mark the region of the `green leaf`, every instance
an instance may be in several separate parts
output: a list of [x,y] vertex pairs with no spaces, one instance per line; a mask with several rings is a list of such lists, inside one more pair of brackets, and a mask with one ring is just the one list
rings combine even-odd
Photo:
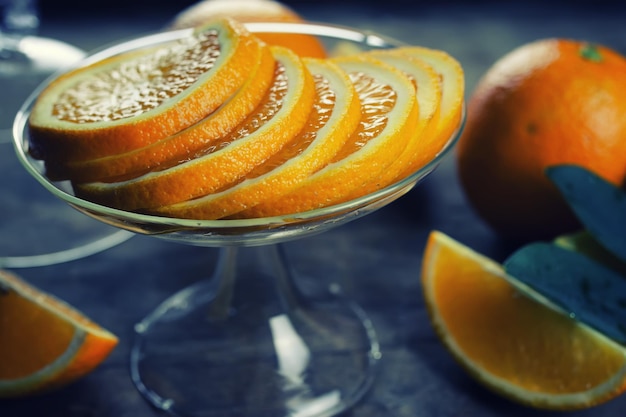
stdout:
[[621,260],[626,262],[626,193],[619,188],[590,171],[579,166],[573,165],[558,165],[547,168],[546,173],[548,177],[557,187],[587,231],[603,246]]
[[609,251],[602,245],[586,230],[582,230],[575,233],[558,236],[553,242],[557,246],[580,253],[610,268],[624,277],[626,277],[626,263]]
[[560,307],[571,316],[620,343],[626,344],[626,279],[610,269],[579,253],[548,243],[533,243],[523,247],[510,256],[504,263],[505,270],[510,275],[533,289]]

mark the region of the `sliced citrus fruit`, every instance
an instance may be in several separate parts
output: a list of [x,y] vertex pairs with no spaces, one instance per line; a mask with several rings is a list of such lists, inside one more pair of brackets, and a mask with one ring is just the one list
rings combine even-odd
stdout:
[[392,49],[392,53],[405,56],[417,58],[428,64],[439,74],[442,84],[442,95],[436,135],[427,136],[421,141],[420,152],[412,167],[408,168],[400,177],[406,176],[437,156],[451,138],[455,131],[459,129],[463,113],[463,108],[465,89],[465,81],[463,68],[457,60],[444,51],[417,46],[405,46]]
[[104,360],[117,344],[118,340],[114,335],[93,322],[82,314],[65,303],[24,282],[21,278],[5,271],[0,271],[0,355],[2,362],[0,369],[0,397],[20,396],[47,390],[70,383],[90,372]]
[[60,154],[65,161],[83,161],[130,151],[150,144],[165,137],[176,133],[206,117],[226,101],[244,82],[257,64],[254,60],[263,44],[240,24],[232,20],[221,19],[196,30],[193,35],[159,48],[148,48],[103,60],[60,77],[41,93],[33,108],[29,121],[32,155],[45,160]]
[[574,319],[542,296],[505,273],[501,265],[440,232],[434,231],[429,237],[423,259],[422,280],[424,295],[434,326],[445,345],[459,362],[478,380],[491,389],[520,403],[539,408],[567,410],[585,408],[607,401],[626,390],[626,348]]
[[347,74],[336,65],[329,61],[314,59],[305,59],[305,64],[315,79],[317,96],[310,116],[306,126],[295,138],[282,149],[235,184],[229,184],[222,191],[192,200],[173,205],[160,207],[151,211],[158,214],[181,218],[216,219],[231,215],[261,202],[283,194],[296,186],[301,181],[329,162],[343,145],[357,127],[361,119],[360,104],[355,88]]
[[416,84],[416,94],[419,110],[419,118],[417,124],[408,141],[405,149],[396,159],[378,178],[375,184],[371,184],[365,189],[360,189],[359,193],[374,191],[377,187],[386,186],[400,179],[408,172],[413,172],[425,162],[423,149],[424,145],[431,141],[437,130],[442,92],[442,83],[437,72],[429,65],[415,57],[400,55],[390,50],[381,51],[371,52],[373,56],[403,71]]
[[300,183],[295,189],[276,199],[269,200],[242,212],[237,216],[248,217],[263,217],[302,212],[342,202],[352,197],[354,190],[358,190],[377,180],[379,176],[406,147],[407,140],[415,128],[418,118],[418,108],[414,85],[401,71],[370,56],[356,55],[333,60],[350,76],[359,96],[361,104],[361,121],[357,129],[329,164]]
[[315,84],[312,76],[299,56],[285,48],[273,46],[271,48],[277,63],[275,79],[261,105],[235,130],[188,160],[169,167],[160,166],[158,171],[154,171],[130,180],[109,183],[99,182],[73,184],[77,196],[102,204],[126,210],[143,210],[182,202],[214,192],[239,179],[277,152],[303,129],[313,106],[315,95]]
[[62,165],[56,160],[46,162],[46,175],[52,179],[59,180],[67,179],[78,182],[106,181],[110,182],[124,178],[129,179],[146,173],[162,164],[186,159],[189,155],[199,151],[234,130],[261,102],[273,82],[275,70],[275,60],[269,48],[264,46],[255,51],[257,55],[252,57],[256,65],[245,82],[238,91],[221,106],[203,119],[178,133],[132,151],[105,157],[79,162],[70,162]]

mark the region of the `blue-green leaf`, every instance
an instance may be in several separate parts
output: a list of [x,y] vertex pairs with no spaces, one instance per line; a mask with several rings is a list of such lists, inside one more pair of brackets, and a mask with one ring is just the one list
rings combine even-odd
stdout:
[[547,176],[558,188],[572,209],[587,231],[603,246],[621,260],[626,261],[626,193],[622,190],[587,169],[573,165],[558,165],[550,167],[546,170]]
[[503,263],[508,274],[524,283],[563,309],[572,316],[622,344],[626,343],[626,279],[612,270],[579,253],[547,243],[533,243],[519,249]]

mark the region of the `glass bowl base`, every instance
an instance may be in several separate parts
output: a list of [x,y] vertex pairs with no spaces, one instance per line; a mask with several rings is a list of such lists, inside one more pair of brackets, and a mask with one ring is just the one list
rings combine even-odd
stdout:
[[131,358],[131,375],[140,392],[157,408],[182,416],[263,416],[318,417],[335,415],[348,409],[362,397],[371,384],[380,355],[377,338],[370,321],[356,304],[343,296],[335,283],[315,298],[305,297],[296,289],[276,245],[246,249],[255,252],[258,258],[273,268],[268,272],[245,257],[246,265],[240,265],[235,254],[243,249],[223,248],[220,263],[213,278],[182,290],[166,300],[151,314],[135,326],[136,341]]

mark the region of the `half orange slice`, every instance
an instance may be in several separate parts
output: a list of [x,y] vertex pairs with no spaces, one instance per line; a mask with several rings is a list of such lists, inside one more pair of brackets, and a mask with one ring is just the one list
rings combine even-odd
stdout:
[[442,93],[440,114],[438,118],[437,132],[433,135],[427,136],[421,141],[420,152],[413,166],[399,176],[404,177],[409,175],[417,168],[434,159],[451,139],[455,131],[459,129],[463,115],[463,108],[465,89],[465,78],[463,68],[457,60],[445,51],[418,46],[406,46],[393,49],[392,53],[403,56],[413,57],[421,60],[428,64],[439,74],[442,84]]
[[376,186],[370,185],[365,192],[373,192],[377,187],[389,185],[403,178],[409,172],[413,172],[425,162],[426,154],[423,149],[428,142],[432,140],[433,135],[438,133],[438,121],[440,116],[442,92],[442,81],[439,75],[431,66],[416,58],[395,53],[394,50],[372,52],[371,55],[397,68],[406,74],[416,84],[416,96],[419,108],[419,116],[417,124],[407,143],[406,148],[396,159],[379,177]]
[[355,55],[333,60],[350,76],[360,98],[362,112],[360,125],[329,164],[300,183],[296,188],[277,199],[267,201],[242,212],[237,216],[254,217],[272,216],[302,212],[342,202],[354,197],[354,192],[360,190],[365,191],[383,186],[377,182],[380,176],[404,150],[417,125],[419,112],[414,85],[408,77],[399,70],[369,55]]
[[310,73],[299,56],[285,48],[273,46],[271,48],[277,63],[275,79],[261,105],[239,126],[230,134],[225,136],[197,155],[190,155],[188,160],[170,167],[159,166],[160,170],[148,173],[130,180],[109,183],[99,182],[74,184],[74,190],[78,196],[101,204],[125,210],[148,210],[185,201],[215,192],[242,178],[257,166],[273,155],[294,138],[305,127],[315,99],[315,83]]
[[160,47],[126,53],[74,70],[51,83],[38,97],[29,119],[32,155],[49,161],[57,155],[66,161],[84,161],[131,151],[148,145],[174,134],[203,119],[219,107],[239,89],[257,65],[258,49],[265,46],[236,21],[221,18],[195,31],[194,35]]
[[184,160],[193,154],[207,147],[232,131],[261,103],[273,81],[275,70],[275,60],[269,48],[264,46],[254,51],[256,55],[251,57],[256,64],[249,77],[234,95],[208,116],[178,133],[164,138],[146,146],[124,153],[78,162],[70,162],[62,165],[57,161],[46,161],[46,175],[55,180],[63,180],[67,179],[77,182],[90,182],[99,181],[110,182],[136,177],[144,174],[163,164]]
[[300,182],[325,165],[331,160],[358,126],[361,116],[359,99],[353,84],[347,74],[329,60],[305,59],[305,64],[315,79],[317,96],[310,116],[306,126],[298,135],[281,150],[251,172],[240,182],[226,186],[224,190],[203,197],[169,206],[164,206],[151,210],[155,213],[180,218],[215,219],[229,216],[265,201],[279,196],[297,186]]

